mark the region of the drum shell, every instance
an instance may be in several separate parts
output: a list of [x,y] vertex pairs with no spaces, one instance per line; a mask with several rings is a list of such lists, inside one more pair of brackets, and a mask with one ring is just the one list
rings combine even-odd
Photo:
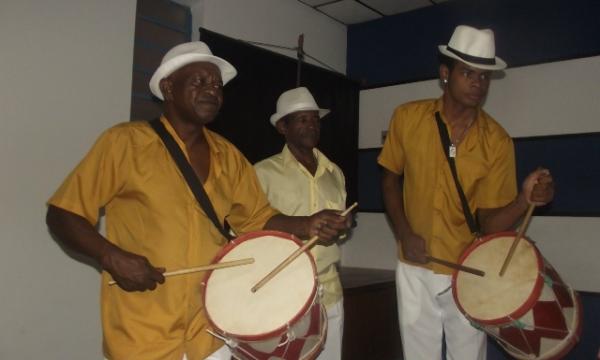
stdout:
[[[469,293],[462,290],[458,277],[464,275],[454,272],[452,279],[453,295],[458,308],[472,323],[475,327],[480,328],[494,338],[509,354],[518,359],[561,359],[576,343],[580,338],[582,313],[580,300],[578,294],[565,284],[556,271],[529,239],[522,238],[519,245],[529,249],[535,258],[530,264],[535,264],[535,269],[528,270],[535,271],[536,275],[530,292],[523,302],[515,310],[501,316],[482,318],[474,315],[467,310],[479,311],[471,305],[466,309],[461,302]],[[493,281],[498,276],[492,272],[500,270],[501,265],[516,234],[512,231],[489,235],[475,242],[465,250],[459,261],[460,264],[475,267],[480,266]],[[503,251],[495,254],[494,265],[487,264],[478,264],[474,261],[477,257],[470,259],[480,248],[493,241],[505,241]],[[502,290],[493,300],[502,299]],[[490,249],[494,249],[493,244],[488,244]],[[484,281],[485,277],[477,280]],[[494,269],[497,262],[498,268]]]
[[[537,275],[531,292],[527,299],[520,306],[510,313],[494,318],[483,319],[469,314],[467,310],[463,308],[462,304],[458,297],[457,282],[459,272],[455,271],[452,276],[452,287],[454,300],[460,311],[468,317],[472,321],[487,325],[500,325],[508,323],[513,319],[522,317],[537,301],[542,290],[544,280],[541,274],[544,264],[543,258],[537,248],[532,246],[535,256],[537,270]],[[516,232],[501,232],[499,233],[491,234],[476,240],[468,247],[463,252],[459,260],[459,264],[464,264],[469,257],[483,245],[500,237],[516,237]],[[529,239],[523,237],[520,241],[527,241],[534,245]],[[496,254],[500,257],[505,256],[504,254]]]
[[[202,285],[202,296],[206,307],[206,311],[209,322],[217,334],[231,345],[233,354],[238,359],[275,359],[281,352],[281,348],[290,348],[292,352],[305,345],[299,359],[309,359],[319,353],[324,341],[326,325],[326,316],[323,308],[320,303],[320,295],[318,291],[315,262],[309,251],[302,253],[301,257],[304,265],[301,271],[306,275],[310,274],[312,279],[310,283],[303,281],[299,284],[290,284],[290,286],[302,286],[305,290],[306,298],[302,306],[293,309],[294,315],[282,322],[280,326],[263,331],[252,333],[238,333],[229,329],[220,327],[218,319],[214,319],[206,300],[211,288],[210,284],[214,271],[209,272],[205,275]],[[277,241],[288,241],[288,244],[293,244],[289,253],[280,259],[272,260],[276,265],[294,251],[302,246],[302,242],[291,234],[275,231],[257,231],[240,236],[228,244],[215,256],[212,263],[231,260],[226,255],[236,255],[238,247],[250,247],[254,252],[253,245],[260,245],[264,238],[278,238]],[[263,287],[257,291],[258,296],[262,296],[261,292],[272,284],[276,282],[277,277],[286,276],[284,270]],[[244,283],[248,288],[269,272],[266,271],[250,284]],[[255,264],[245,265],[248,272],[257,272],[256,268],[252,268]],[[256,259],[264,258],[266,251],[256,252]],[[299,339],[295,339],[294,332],[307,332],[298,334]],[[283,293],[282,299],[289,295]],[[274,307],[273,312],[278,311]],[[274,350],[271,354],[269,349]],[[285,290],[281,289],[280,293]]]

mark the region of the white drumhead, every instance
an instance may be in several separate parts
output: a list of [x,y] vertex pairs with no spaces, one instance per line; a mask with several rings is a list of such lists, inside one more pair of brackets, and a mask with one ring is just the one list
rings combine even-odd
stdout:
[[481,244],[471,251],[461,264],[485,271],[485,276],[483,277],[464,272],[459,272],[456,277],[455,290],[455,295],[459,304],[467,315],[475,319],[484,321],[503,318],[521,308],[527,301],[534,290],[539,271],[538,256],[533,245],[528,241],[521,239],[507,268],[505,274],[501,277],[499,273],[515,236],[506,235],[494,238]]
[[212,272],[206,284],[205,295],[205,306],[209,316],[217,328],[227,333],[242,336],[256,336],[274,331],[284,326],[298,315],[312,300],[316,285],[314,266],[311,258],[305,252],[253,294],[250,289],[259,281],[291,254],[299,248],[298,244],[289,239],[270,234],[242,241],[222,258],[221,262],[253,257],[256,261],[252,264],[216,270]]

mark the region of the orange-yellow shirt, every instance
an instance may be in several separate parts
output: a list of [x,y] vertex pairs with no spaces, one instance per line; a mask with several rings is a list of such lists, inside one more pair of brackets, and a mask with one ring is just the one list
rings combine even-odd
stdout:
[[[130,122],[118,125],[106,131],[52,197],[48,203],[85,217],[92,225],[97,223],[100,208],[105,208],[107,239],[125,250],[147,257],[153,265],[173,270],[209,264],[225,240],[201,209],[160,138],[146,122]],[[110,359],[134,359],[138,360],[163,359],[181,360],[185,352],[190,360],[203,359],[224,344],[206,332],[208,324],[201,296],[201,273],[169,278],[154,291],[138,292],[126,292],[116,286],[108,286],[110,274],[102,272],[101,306],[105,356]],[[221,222],[226,215],[233,230],[238,234],[261,229],[268,220],[278,212],[270,207],[257,179],[252,166],[234,146],[222,137],[204,129],[210,148],[210,171],[204,187]],[[188,157],[184,145],[166,119],[160,119]]]
[[[379,164],[393,173],[404,174],[403,194],[406,217],[414,232],[425,239],[427,251],[430,255],[450,261],[456,262],[464,249],[473,239],[465,219],[461,204],[449,166],[443,150],[434,114],[442,109],[442,99],[417,101],[399,106],[394,112],[382,151],[378,159]],[[504,206],[513,200],[517,194],[515,160],[512,140],[501,126],[480,108],[475,121],[457,148],[456,163],[458,176],[472,212],[479,208],[494,208]],[[437,264],[425,265],[435,272],[449,274],[452,270]],[[398,246],[398,259],[404,260],[400,246]]]

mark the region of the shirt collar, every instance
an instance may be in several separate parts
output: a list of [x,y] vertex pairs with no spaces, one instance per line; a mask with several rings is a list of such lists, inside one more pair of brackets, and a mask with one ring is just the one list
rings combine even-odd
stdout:
[[223,170],[224,169],[222,165],[225,160],[224,155],[221,150],[219,146],[217,146],[217,140],[215,134],[211,131],[205,127],[202,127],[209,146],[210,151],[211,163],[211,170],[214,170],[215,177],[219,177]]
[[[443,109],[443,96],[442,96],[435,100],[434,107],[432,112],[432,116],[435,121],[435,114],[436,112],[440,112],[441,117],[443,121],[447,126],[448,124],[444,116],[442,111]],[[485,123],[486,122],[481,119],[485,114],[481,107],[477,107],[477,113],[474,124],[472,125],[476,125],[478,129],[482,129],[485,127]]]
[[163,125],[167,131],[176,142],[188,160],[189,162],[189,155],[188,155],[186,147],[184,143],[170,123],[167,118],[163,115],[161,115],[160,120]]
[[[222,158],[222,154],[219,148],[216,144],[215,136],[212,132],[205,127],[203,127],[203,131],[207,140],[208,146],[209,144],[211,162],[210,167],[210,172],[214,171],[214,174],[217,178],[223,170],[221,164]],[[165,116],[161,114],[160,120],[163,124],[167,130],[177,143],[189,162],[190,161],[188,152],[184,143],[174,129],[171,124]],[[210,179],[210,173],[209,176]]]
[[[313,148],[313,153],[317,161],[317,173],[319,172],[319,168],[322,168],[331,172],[334,170],[333,163],[321,152],[317,148]],[[289,149],[289,147],[285,143],[282,153],[282,157],[284,166],[289,166],[293,164],[297,164],[298,166],[302,166]]]

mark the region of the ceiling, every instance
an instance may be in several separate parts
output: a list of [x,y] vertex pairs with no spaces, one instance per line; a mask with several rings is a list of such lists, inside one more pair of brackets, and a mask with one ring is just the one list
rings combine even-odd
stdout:
[[382,18],[386,16],[393,15],[429,6],[434,6],[449,0],[296,0],[312,8],[345,25],[350,25]]

